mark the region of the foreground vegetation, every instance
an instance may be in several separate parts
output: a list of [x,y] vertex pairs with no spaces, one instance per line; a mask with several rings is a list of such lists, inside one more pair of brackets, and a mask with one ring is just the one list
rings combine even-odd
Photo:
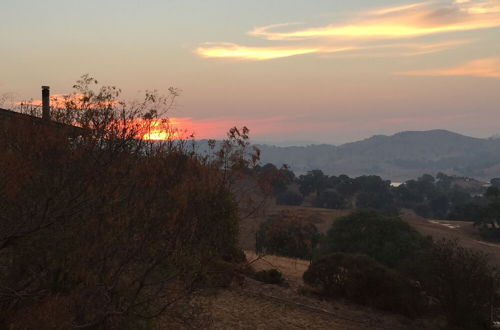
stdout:
[[0,122],[0,314],[0,328],[31,329],[64,329],[77,328],[134,329],[148,327],[157,316],[164,314],[184,320],[178,308],[185,311],[187,306],[178,307],[195,291],[209,284],[214,265],[234,262],[243,256],[237,249],[238,205],[231,187],[240,168],[251,168],[252,158],[246,151],[247,130],[233,129],[220,149],[202,157],[189,150],[188,145],[180,140],[155,143],[141,139],[146,134],[160,126],[169,131],[168,121],[157,117],[170,107],[176,95],[174,90],[166,97],[148,93],[143,101],[132,106],[118,102],[119,90],[112,87],[99,88],[95,79],[85,76],[77,84],[75,94],[65,99],[65,105],[51,113],[58,123],[24,119]]

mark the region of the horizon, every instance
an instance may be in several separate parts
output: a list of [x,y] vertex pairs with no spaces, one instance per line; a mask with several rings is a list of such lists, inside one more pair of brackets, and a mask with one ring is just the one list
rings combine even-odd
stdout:
[[5,64],[0,79],[0,98],[15,100],[38,99],[40,85],[50,85],[54,94],[70,94],[73,83],[84,73],[89,73],[105,85],[115,85],[123,89],[123,99],[137,99],[146,88],[166,93],[171,85],[182,90],[175,109],[169,115],[184,129],[195,132],[198,138],[222,138],[230,127],[246,125],[250,130],[252,140],[276,143],[290,141],[341,144],[377,135],[391,135],[401,131],[443,129],[478,138],[487,138],[499,134],[500,73],[500,0],[381,1],[376,4],[367,0],[348,2],[317,0],[314,4],[276,0],[271,3],[219,0],[207,3],[196,0],[163,2],[152,0],[137,3],[131,0],[100,2],[93,0],[81,3],[58,0],[42,3],[32,0],[15,1],[7,0],[3,6],[0,33],[3,43],[0,61]]

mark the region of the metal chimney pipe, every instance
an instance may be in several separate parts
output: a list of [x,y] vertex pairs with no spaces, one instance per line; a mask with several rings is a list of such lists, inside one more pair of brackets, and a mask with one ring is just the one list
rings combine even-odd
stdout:
[[50,119],[50,87],[48,86],[42,86],[42,119],[45,120],[49,121]]

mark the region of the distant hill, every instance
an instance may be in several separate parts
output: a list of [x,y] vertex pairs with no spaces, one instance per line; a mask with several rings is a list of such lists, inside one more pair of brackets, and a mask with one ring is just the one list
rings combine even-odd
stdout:
[[264,163],[272,163],[276,165],[288,164],[297,175],[315,169],[320,169],[327,174],[334,175],[346,174],[350,176],[369,175],[378,175],[384,178],[399,181],[415,178],[425,173],[434,174],[438,172],[487,180],[494,177],[500,177],[500,139],[484,139],[469,137],[445,130],[432,130],[428,131],[409,131],[401,132],[391,136],[377,135],[364,140],[337,146],[324,144],[295,147],[283,147],[268,145],[258,145],[262,152],[261,159]]

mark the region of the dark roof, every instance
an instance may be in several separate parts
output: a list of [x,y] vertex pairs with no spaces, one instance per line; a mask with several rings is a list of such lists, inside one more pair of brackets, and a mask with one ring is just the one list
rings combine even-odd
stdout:
[[65,124],[53,121],[48,121],[38,117],[13,111],[0,108],[0,120],[8,119],[9,120],[24,120],[33,122],[38,124],[47,125],[51,125],[55,127],[64,128],[68,128],[72,129],[75,133],[79,134],[83,133],[83,129],[79,127]]

